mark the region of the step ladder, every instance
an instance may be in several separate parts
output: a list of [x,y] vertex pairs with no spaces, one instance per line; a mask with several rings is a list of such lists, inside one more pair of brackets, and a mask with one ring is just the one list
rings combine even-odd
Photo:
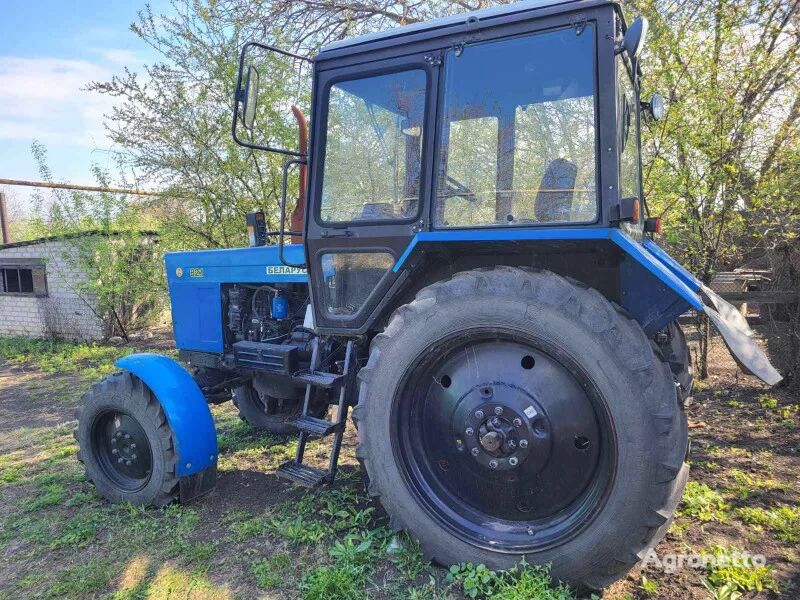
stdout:
[[[297,383],[306,385],[303,407],[301,414],[290,423],[300,431],[295,459],[278,467],[277,476],[306,487],[314,487],[334,481],[349,409],[348,400],[351,396],[353,385],[352,371],[354,360],[353,340],[347,342],[342,375],[319,371],[319,339],[315,338],[312,343],[312,354],[309,370],[296,374],[293,379]],[[314,417],[308,414],[309,406],[315,387],[338,390],[338,398],[336,422]],[[326,437],[334,435],[327,471],[303,463],[306,444],[309,439]]]

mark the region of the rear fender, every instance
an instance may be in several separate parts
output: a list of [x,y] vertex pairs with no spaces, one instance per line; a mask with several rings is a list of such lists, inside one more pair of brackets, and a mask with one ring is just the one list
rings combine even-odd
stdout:
[[769,385],[775,385],[782,380],[782,376],[771,364],[765,353],[752,338],[753,332],[744,316],[733,306],[697,279],[671,257],[652,240],[646,239],[643,244],[644,249],[685,284],[702,304],[701,312],[705,312],[721,335],[731,353],[744,372],[754,375]]
[[159,401],[174,435],[174,448],[178,458],[176,473],[180,479],[181,500],[185,501],[208,491],[214,487],[218,454],[217,438],[214,422],[204,395],[191,375],[180,364],[165,356],[154,354],[134,354],[121,359],[115,363],[118,368],[128,371],[143,381],[150,389]]

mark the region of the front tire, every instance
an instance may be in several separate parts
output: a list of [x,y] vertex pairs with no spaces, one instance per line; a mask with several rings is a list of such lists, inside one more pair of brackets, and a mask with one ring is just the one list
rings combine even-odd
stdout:
[[74,434],[79,446],[78,458],[84,465],[87,479],[94,483],[100,495],[112,502],[162,507],[178,499],[179,482],[176,472],[177,456],[174,449],[174,435],[158,400],[142,380],[127,372],[114,373],[101,382],[96,384],[83,396],[84,404],[77,410],[78,424]]
[[473,562],[504,570],[523,559],[536,564],[551,563],[554,578],[590,588],[603,588],[626,573],[665,534],[689,473],[684,461],[687,442],[686,418],[679,405],[670,368],[656,357],[642,329],[596,291],[548,272],[530,272],[512,267],[466,272],[421,290],[414,301],[396,310],[384,332],[374,338],[367,366],[361,370],[359,404],[353,415],[359,426],[359,454],[370,480],[370,493],[380,498],[396,529],[406,529],[418,538],[427,557],[443,564]]

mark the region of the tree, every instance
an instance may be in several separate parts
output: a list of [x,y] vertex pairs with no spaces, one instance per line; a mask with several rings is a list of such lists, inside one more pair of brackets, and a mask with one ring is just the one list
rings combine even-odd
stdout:
[[[663,91],[671,104],[665,120],[651,126],[646,141],[648,160],[645,170],[645,184],[652,209],[668,222],[667,237],[679,258],[707,284],[716,270],[738,262],[774,238],[772,225],[788,214],[788,203],[774,204],[776,187],[787,149],[797,146],[798,120],[800,116],[800,23],[797,0],[788,3],[783,0],[740,0],[688,1],[663,3],[652,0],[633,0],[627,3],[630,10],[649,17],[653,33],[644,59],[645,87]],[[701,376],[707,375],[707,322],[702,321]]]

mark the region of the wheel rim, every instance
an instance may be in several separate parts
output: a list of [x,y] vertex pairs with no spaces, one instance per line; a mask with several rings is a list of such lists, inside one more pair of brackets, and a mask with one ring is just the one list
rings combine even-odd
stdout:
[[393,448],[409,487],[429,514],[467,543],[496,551],[516,553],[538,551],[564,543],[588,524],[601,508],[612,480],[616,444],[605,405],[578,363],[548,343],[513,331],[471,330],[441,341],[407,371],[393,403]]
[[120,411],[107,411],[98,415],[92,426],[93,454],[103,473],[118,487],[129,492],[137,491],[145,487],[151,478],[152,470],[152,451],[146,433],[137,420],[128,414]]

